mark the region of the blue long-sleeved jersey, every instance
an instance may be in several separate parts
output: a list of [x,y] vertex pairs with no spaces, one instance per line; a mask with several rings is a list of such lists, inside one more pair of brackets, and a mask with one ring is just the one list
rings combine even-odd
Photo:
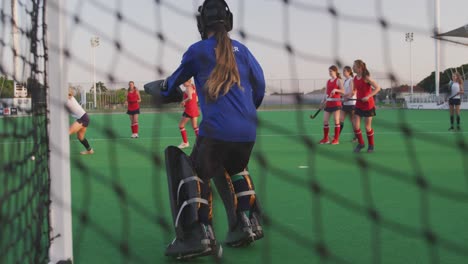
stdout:
[[178,68],[167,80],[168,90],[162,93],[163,97],[169,94],[181,84],[193,76],[195,81],[196,88],[202,113],[202,119],[200,126],[199,135],[220,140],[234,142],[251,142],[256,140],[256,133],[257,115],[256,110],[260,105],[263,99],[265,91],[265,81],[262,69],[258,62],[247,48],[238,41],[232,40],[233,48],[241,82],[242,89],[235,84],[226,95],[221,93],[216,101],[209,101],[204,91],[204,86],[216,64],[215,48],[217,43],[216,38],[212,37],[205,40],[200,41],[190,46],[183,56],[181,64]]

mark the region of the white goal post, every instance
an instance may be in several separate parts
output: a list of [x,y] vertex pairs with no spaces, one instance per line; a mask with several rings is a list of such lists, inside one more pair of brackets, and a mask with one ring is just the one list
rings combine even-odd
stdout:
[[47,63],[48,81],[49,86],[48,95],[48,106],[49,122],[48,133],[50,152],[49,160],[50,176],[50,196],[51,200],[50,211],[50,222],[51,230],[50,234],[51,242],[49,253],[49,263],[57,263],[62,262],[69,263],[73,261],[72,226],[71,195],[70,160],[70,151],[68,129],[68,114],[65,108],[68,93],[66,69],[67,67],[67,62],[64,58],[63,53],[66,41],[65,32],[64,6],[66,2],[62,0],[47,0],[46,5],[47,37],[47,43],[49,58]]

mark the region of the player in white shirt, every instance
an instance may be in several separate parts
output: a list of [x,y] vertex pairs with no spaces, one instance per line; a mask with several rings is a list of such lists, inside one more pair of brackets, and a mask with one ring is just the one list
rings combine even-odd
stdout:
[[464,94],[463,83],[463,78],[462,78],[460,73],[456,72],[452,74],[452,83],[450,87],[449,98],[450,121],[450,125],[449,131],[453,131],[454,129],[454,114],[456,114],[457,128],[456,128],[459,132],[460,130],[460,111],[461,97],[460,95]]
[[[351,67],[346,65],[343,69],[343,75],[345,79],[343,84],[345,92],[343,96],[344,101],[343,103],[343,107],[341,111],[340,120],[340,134],[343,129],[344,123],[345,120],[347,115],[349,116],[349,120],[350,120],[352,125],[352,123],[354,118],[354,109],[356,102],[356,96],[355,92],[353,88],[353,72]],[[358,141],[357,140],[354,136],[353,141],[354,142]]]
[[90,146],[85,136],[88,125],[90,121],[87,113],[76,100],[74,97],[74,93],[72,89],[69,89],[68,98],[66,106],[72,117],[76,118],[76,121],[70,126],[69,131],[69,136],[76,133],[77,137],[81,144],[85,147],[85,151],[80,152],[82,155],[93,154],[94,150]]

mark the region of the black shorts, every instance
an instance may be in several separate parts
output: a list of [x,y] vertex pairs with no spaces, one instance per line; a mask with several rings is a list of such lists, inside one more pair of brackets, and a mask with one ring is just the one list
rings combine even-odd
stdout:
[[185,112],[183,112],[182,116],[188,118],[192,119],[193,117],[188,114]]
[[87,113],[85,113],[82,117],[76,120],[76,121],[84,127],[88,127],[90,121],[89,117]]
[[339,106],[334,106],[336,107],[326,107],[325,106],[324,111],[331,113],[332,113],[341,109],[343,107]]
[[353,105],[343,105],[342,110],[342,111],[346,113],[353,114],[355,110],[355,106]]
[[355,108],[355,114],[361,117],[371,117],[376,116],[376,113],[375,108],[373,108],[369,110],[362,110],[358,108]]
[[452,105],[457,106],[461,104],[461,100],[457,98],[458,99],[453,98],[451,99],[449,99],[449,105]]
[[138,110],[127,110],[127,114],[130,115],[140,114],[140,109],[136,109]]
[[227,171],[229,175],[234,175],[242,171],[247,167],[253,147],[256,142],[228,142],[199,136],[193,149],[191,155],[191,159],[194,167],[199,177],[204,180],[208,180],[214,177],[225,177],[225,171]]

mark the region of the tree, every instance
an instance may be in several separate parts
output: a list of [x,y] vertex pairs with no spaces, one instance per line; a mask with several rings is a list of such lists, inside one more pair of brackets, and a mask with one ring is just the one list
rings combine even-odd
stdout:
[[[101,82],[97,82],[96,85],[96,89],[98,92],[99,93],[104,93],[108,91],[108,88],[104,85],[105,84]],[[90,93],[94,93],[94,87],[91,87],[90,92]]]
[[13,98],[14,96],[14,84],[13,80],[8,80],[8,78],[4,76],[1,76],[0,79],[0,98]]
[[392,91],[392,88],[385,88],[387,89],[383,89],[378,93],[377,93],[375,97],[376,97],[378,101],[383,101],[388,98],[386,97],[389,96],[389,99]]
[[[443,93],[447,92],[449,88],[449,83],[451,79],[452,73],[452,72],[456,72],[468,74],[468,64],[464,64],[459,67],[455,68],[451,68],[447,69],[439,74],[440,85],[440,89],[439,91]],[[419,86],[423,87],[423,88],[426,92],[433,93],[435,92],[435,73],[433,72],[429,76],[422,80],[418,85]]]
[[122,88],[118,90],[117,89],[116,96],[117,94],[117,99],[119,103],[124,103],[126,100],[126,96],[127,90],[126,88]]

